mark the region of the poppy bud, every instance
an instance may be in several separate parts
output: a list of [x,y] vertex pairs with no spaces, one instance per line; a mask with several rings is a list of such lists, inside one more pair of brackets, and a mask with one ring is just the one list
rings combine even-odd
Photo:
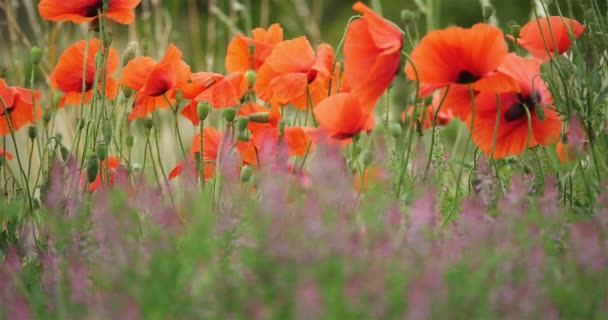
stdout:
[[250,69],[245,74],[249,83],[249,89],[251,89],[254,87],[256,80],[256,78],[257,76],[255,71]]
[[401,124],[397,123],[392,123],[390,124],[389,125],[389,133],[395,138],[399,138],[402,134],[402,129]]
[[104,142],[109,145],[112,139],[112,129],[110,125],[106,125],[104,128],[103,132],[104,138]]
[[482,8],[482,13],[484,20],[485,21],[489,21],[495,13],[495,8],[491,5],[487,4],[489,5],[484,5]]
[[248,135],[246,133],[243,132],[239,133],[239,134],[237,138],[239,141],[248,142],[250,139]]
[[247,127],[249,120],[247,117],[239,117],[237,120],[236,127],[238,132],[244,132],[247,128]]
[[43,53],[41,48],[34,46],[31,50],[31,59],[32,65],[36,66],[37,65],[39,64],[42,58],[42,55]]
[[281,138],[284,134],[285,129],[286,125],[285,121],[283,120],[282,120],[278,122],[278,127],[279,135]]
[[28,137],[32,140],[36,139],[38,131],[36,126],[29,126],[28,129]]
[[100,144],[97,144],[95,150],[96,150],[96,154],[99,160],[103,161],[106,160],[107,156],[107,148],[106,144],[102,143],[98,143]]
[[133,93],[133,90],[130,88],[126,86],[122,86],[122,90],[123,94],[127,99],[131,97]]
[[70,153],[69,149],[63,145],[61,145],[60,151],[62,158],[64,162],[67,161],[68,158]]
[[540,103],[537,103],[534,108],[535,113],[538,119],[542,121],[545,119],[545,111],[543,107]]
[[223,114],[226,121],[230,123],[231,122],[233,122],[236,116],[236,112],[235,110],[231,108],[227,108],[226,110],[225,108]]
[[52,117],[52,113],[50,109],[44,109],[43,112],[43,117],[42,115],[43,122],[45,126],[51,121]]
[[248,182],[251,178],[253,174],[253,167],[249,165],[244,165],[241,170],[240,175],[240,179],[242,183],[244,183]]
[[63,92],[57,91],[56,90],[53,94],[52,99],[52,104],[53,108],[57,108],[59,104],[59,103],[63,97]]
[[175,93],[175,97],[176,103],[174,104],[178,107],[183,99],[183,94],[182,90],[177,89]]
[[126,137],[126,143],[127,147],[131,148],[132,146],[133,148],[134,142],[134,137],[131,135],[130,135]]
[[91,183],[96,179],[99,169],[99,162],[96,154],[93,153],[88,156],[87,161],[86,171],[87,173],[87,180],[90,184]]
[[401,18],[404,23],[404,24],[408,24],[412,23],[416,20],[417,14],[410,10],[402,10],[401,13]]
[[6,67],[2,66],[1,68],[0,66],[0,78],[4,79],[6,77],[7,71],[8,69]]
[[106,32],[103,37],[103,43],[105,48],[107,48],[111,46],[112,42],[112,33],[110,32]]
[[203,102],[199,102],[197,106],[197,110],[198,116],[200,121],[204,121],[207,117],[210,111],[210,106],[208,102],[202,101]]
[[84,129],[85,125],[86,125],[86,121],[83,119],[79,119],[78,124],[78,130],[80,130]]
[[249,120],[253,122],[260,123],[268,123],[270,115],[269,112],[257,112],[249,115]]
[[152,118],[146,118],[144,121],[144,125],[147,130],[151,130],[154,126],[154,122]]
[[361,156],[364,167],[369,167],[372,163],[374,159],[374,155],[372,151],[370,150],[365,150],[362,154]]
[[521,30],[521,26],[516,24],[512,26],[511,27],[511,35],[516,38],[519,37],[520,32]]
[[123,67],[130,61],[134,59],[136,57],[137,53],[138,46],[137,42],[133,41],[128,44],[128,45],[124,52],[122,57],[122,61]]

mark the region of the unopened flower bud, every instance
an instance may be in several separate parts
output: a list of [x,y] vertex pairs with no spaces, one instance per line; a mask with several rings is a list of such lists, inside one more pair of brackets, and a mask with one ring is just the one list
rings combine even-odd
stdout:
[[416,19],[416,15],[413,11],[409,10],[402,10],[401,13],[401,20],[402,20],[404,24],[408,24],[413,23]]
[[224,109],[223,114],[226,121],[230,123],[231,122],[233,122],[236,116],[236,112],[235,110],[231,108],[226,108],[228,109]]
[[247,127],[249,120],[247,117],[239,117],[238,119],[237,117],[236,127],[238,132],[244,132],[247,128]]
[[134,136],[130,135],[129,134],[126,138],[126,143],[127,147],[131,148],[132,146],[133,148],[134,142]]
[[69,157],[70,151],[68,148],[63,145],[61,145],[60,151],[62,158],[64,162],[67,161],[68,157]]
[[535,113],[538,119],[542,121],[545,120],[545,116],[546,116],[544,108],[540,103],[536,103],[534,109]]
[[254,86],[256,81],[257,75],[255,71],[250,69],[245,74],[245,75],[247,78],[249,86],[249,89],[252,89]]
[[64,93],[60,91],[56,91],[53,93],[52,100],[52,104],[53,108],[57,109],[60,102],[63,97]]
[[136,57],[138,48],[138,46],[137,42],[133,41],[127,45],[127,47],[123,53],[122,59],[122,63],[123,67]]
[[144,121],[144,125],[147,130],[151,130],[154,126],[154,122],[152,118],[146,118]]
[[106,48],[110,47],[112,43],[112,33],[110,32],[106,32],[103,37],[103,43]]
[[372,163],[374,159],[374,155],[372,151],[370,150],[366,150],[362,153],[361,157],[364,167],[369,167]]
[[98,158],[102,161],[106,160],[107,156],[107,148],[106,144],[102,143],[98,143],[100,144],[97,144],[95,150]]
[[495,8],[491,5],[484,5],[482,8],[482,13],[484,21],[489,21],[495,13]]
[[122,86],[122,91],[125,98],[130,98],[134,92],[132,89],[126,86]]
[[395,138],[397,138],[401,137],[402,133],[402,129],[401,124],[397,123],[390,123],[388,129],[389,129],[389,133]]
[[97,156],[95,153],[88,155],[86,168],[87,176],[87,180],[90,184],[91,183],[96,179],[99,169],[99,161]]
[[36,126],[29,126],[28,129],[28,137],[32,140],[36,139],[38,132],[38,130]]
[[44,109],[42,119],[43,119],[43,123],[45,126],[51,121],[52,117],[52,113],[50,109]]
[[43,50],[38,47],[34,46],[31,50],[31,59],[32,65],[37,66],[40,62],[42,58],[43,52],[41,51]]
[[204,121],[207,117],[210,111],[210,106],[208,102],[202,101],[203,102],[199,102],[197,106],[197,110],[198,116],[200,121]]
[[247,142],[251,139],[250,138],[246,133],[243,132],[238,134],[237,139],[240,141]]
[[79,119],[78,124],[78,130],[80,130],[84,129],[85,125],[86,125],[86,121],[83,119]]
[[244,165],[241,170],[240,175],[240,179],[242,183],[247,183],[251,178],[253,174],[253,167],[249,165]]
[[175,95],[175,101],[176,99],[175,105],[178,106],[180,105],[183,99],[183,94],[182,90],[176,90]]
[[269,112],[257,112],[249,115],[249,120],[253,122],[260,123],[268,123],[270,118],[270,116]]
[[514,38],[518,38],[521,30],[521,26],[516,24],[512,26],[511,27],[511,34]]

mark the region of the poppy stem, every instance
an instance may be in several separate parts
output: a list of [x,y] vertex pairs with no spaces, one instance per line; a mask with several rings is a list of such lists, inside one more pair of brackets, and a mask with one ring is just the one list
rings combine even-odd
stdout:
[[[433,151],[435,143],[435,136],[436,126],[438,115],[450,89],[450,86],[447,86],[445,91],[434,113],[433,118],[432,126],[431,143],[430,149],[427,161],[425,168],[423,179],[424,182],[427,182],[428,174],[431,164]],[[426,113],[426,108],[423,108],[423,113]],[[423,119],[427,118],[425,115]]]
[[496,94],[497,107],[495,124],[492,139],[492,144],[490,154],[490,160],[495,170],[496,179],[498,184],[500,188],[501,193],[503,192],[503,188],[499,175],[498,166],[494,158],[494,154],[496,145],[497,138],[501,115],[501,104],[500,95]]
[[[182,157],[186,154],[182,139],[181,132],[179,126],[178,117],[177,113],[180,107],[176,105],[175,108],[173,105],[170,101],[165,93],[163,96],[166,101],[169,105],[171,109],[174,116],[174,124],[177,137],[182,155]],[[201,126],[202,128],[202,123]],[[202,148],[201,151],[202,153]]]
[[[167,176],[162,163],[162,156],[160,150],[159,144],[159,140],[160,132],[159,133],[160,124],[156,115],[156,113],[152,113],[153,119],[155,123],[154,127],[155,133],[155,145],[157,153],[158,159],[158,165],[160,168],[161,172],[163,176],[164,182],[166,188],[173,206],[175,206],[175,201],[168,180]],[[153,155],[151,158],[153,159]]]
[[201,156],[200,157],[201,161],[200,165],[199,172],[200,183],[203,190],[205,190],[205,186],[204,167],[204,119],[200,119],[199,127],[200,141],[200,152]]

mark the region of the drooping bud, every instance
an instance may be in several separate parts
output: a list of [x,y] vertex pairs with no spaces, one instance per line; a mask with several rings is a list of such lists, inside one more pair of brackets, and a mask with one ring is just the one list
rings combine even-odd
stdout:
[[361,157],[364,167],[368,167],[372,164],[374,159],[374,155],[372,151],[370,150],[365,150],[364,152],[363,150]]
[[238,132],[244,132],[247,128],[247,127],[249,120],[247,117],[239,117],[237,118],[236,127]]
[[236,116],[236,110],[235,110],[231,108],[226,108],[228,109],[224,109],[223,114],[224,117],[227,122],[233,122]]
[[416,20],[417,14],[410,10],[402,10],[401,13],[401,19],[403,22],[403,23],[407,25],[412,23]]
[[389,125],[389,132],[394,138],[398,138],[402,136],[402,128],[401,124],[397,123],[392,123],[390,124]]
[[106,160],[107,156],[107,147],[105,143],[100,143],[98,144],[97,144],[95,149],[98,159],[102,161]]
[[87,171],[87,180],[90,184],[91,183],[96,179],[99,169],[99,160],[97,156],[97,154],[93,153],[88,156],[87,161],[87,167],[86,165]]
[[247,78],[249,86],[249,89],[252,89],[254,86],[256,81],[257,75],[255,71],[250,69],[245,74],[245,75]]
[[268,123],[270,118],[270,116],[269,112],[257,112],[249,115],[249,120],[253,122],[260,123]]
[[253,167],[249,165],[244,165],[241,169],[240,175],[240,179],[242,183],[247,183],[251,178],[253,174]]
[[197,106],[197,110],[198,116],[200,121],[204,121],[207,117],[210,111],[210,104],[205,101],[201,101],[203,102],[199,102]]
[[28,137],[32,140],[36,139],[38,132],[37,127],[35,126],[29,126],[28,129]]
[[137,54],[138,46],[137,42],[133,41],[127,45],[127,47],[123,53],[122,59],[122,63],[123,67],[130,61],[134,59],[135,58]]
[[545,112],[544,108],[540,103],[536,103],[534,109],[535,113],[538,119],[542,121],[545,120],[546,115]]
[[32,65],[37,66],[40,62],[42,58],[43,52],[41,51],[43,50],[38,47],[34,46],[31,50],[31,59]]
[[484,21],[488,21],[493,17],[495,13],[495,9],[492,5],[488,4],[482,7],[482,13]]

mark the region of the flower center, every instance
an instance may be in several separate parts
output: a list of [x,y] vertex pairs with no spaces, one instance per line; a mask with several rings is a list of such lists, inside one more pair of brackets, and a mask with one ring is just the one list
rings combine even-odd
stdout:
[[510,122],[522,119],[526,117],[526,108],[530,113],[531,115],[534,114],[534,109],[535,105],[541,101],[541,95],[539,91],[535,91],[534,93],[525,97],[518,93],[517,96],[518,102],[511,105],[505,114],[505,121]]
[[466,70],[462,70],[458,75],[458,79],[457,77],[456,83],[461,84],[469,84],[477,81],[478,79],[479,81],[479,77]]
[[98,16],[99,12],[99,11],[103,9],[103,1],[101,0],[95,4],[86,6],[84,15],[87,17],[94,17]]

